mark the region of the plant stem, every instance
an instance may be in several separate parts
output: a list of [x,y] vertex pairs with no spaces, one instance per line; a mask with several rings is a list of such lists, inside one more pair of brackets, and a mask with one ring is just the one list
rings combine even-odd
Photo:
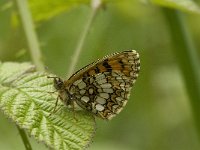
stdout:
[[38,39],[35,31],[34,28],[32,19],[31,14],[28,8],[27,0],[15,0],[16,4],[19,14],[20,19],[24,30],[25,32],[26,37],[28,44],[29,49],[33,63],[36,65],[37,70],[42,71],[44,70],[44,64],[43,66],[41,51],[40,51]]
[[72,73],[73,75],[73,73],[75,69],[75,67],[79,59],[80,54],[83,48],[84,43],[87,35],[88,34],[91,27],[92,22],[93,22],[98,10],[99,10],[99,9],[101,5],[101,1],[99,0],[93,0],[91,1],[92,3],[92,11],[86,23],[82,33],[80,36],[80,38],[77,44],[77,48],[76,46],[73,56],[71,58],[71,62],[69,66],[68,73],[67,77],[69,77]]
[[169,24],[169,29],[171,36],[172,41],[174,45],[174,53],[181,69],[188,95],[190,99],[191,107],[193,112],[194,120],[195,120],[198,133],[200,140],[200,108],[199,110],[200,102],[200,76],[199,61],[196,49],[192,41],[192,39],[187,28],[185,20],[183,15],[180,11],[164,8],[163,9],[164,14],[166,17],[167,21]]
[[[29,49],[32,60],[36,67],[38,71],[43,71],[45,67],[42,61],[42,57],[37,36],[35,31],[34,28],[32,19],[31,14],[28,8],[28,5],[26,0],[16,0],[14,1],[17,7],[19,13],[19,17],[23,27],[28,44]],[[25,131],[17,126],[19,132],[23,141],[24,145],[26,149],[27,150],[32,150],[30,143],[27,136],[26,135]]]
[[27,136],[24,130],[22,129],[17,125],[18,130],[23,141],[24,145],[26,149],[27,150],[32,150],[32,148],[29,141]]

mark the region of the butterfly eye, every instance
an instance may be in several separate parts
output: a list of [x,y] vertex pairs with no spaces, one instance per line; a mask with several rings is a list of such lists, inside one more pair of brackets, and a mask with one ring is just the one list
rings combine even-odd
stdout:
[[64,88],[64,84],[62,80],[59,78],[54,78],[54,85],[55,89],[60,90]]

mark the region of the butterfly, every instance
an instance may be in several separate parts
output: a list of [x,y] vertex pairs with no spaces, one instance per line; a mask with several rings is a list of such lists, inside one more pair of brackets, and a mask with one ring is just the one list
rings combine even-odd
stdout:
[[54,77],[54,86],[58,93],[58,98],[62,100],[65,105],[74,107],[76,105],[80,106],[81,108],[90,112],[103,119],[110,120],[115,116],[120,113],[126,104],[129,98],[131,90],[138,76],[140,69],[140,63],[139,54],[134,50],[130,50],[128,51],[118,52],[104,57],[86,66],[75,73],[67,80],[63,80],[58,77]]

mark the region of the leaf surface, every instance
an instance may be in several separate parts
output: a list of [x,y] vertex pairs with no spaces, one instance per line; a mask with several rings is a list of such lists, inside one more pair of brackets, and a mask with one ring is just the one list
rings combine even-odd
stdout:
[[74,116],[74,112],[66,107],[60,100],[57,107],[58,108],[58,112],[52,113],[55,106],[57,96],[57,92],[50,94],[51,91],[55,91],[52,80],[47,78],[47,73],[36,72],[34,66],[28,63],[11,63],[0,63],[0,108],[5,115],[13,120],[19,127],[24,129],[32,136],[37,140],[44,143],[49,147],[55,149],[83,149],[88,146],[92,139],[95,132],[95,121],[93,115],[83,110],[79,111],[75,111],[75,119]]

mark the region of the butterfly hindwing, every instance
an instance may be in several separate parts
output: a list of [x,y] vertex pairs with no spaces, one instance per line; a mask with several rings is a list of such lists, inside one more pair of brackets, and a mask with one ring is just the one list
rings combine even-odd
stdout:
[[140,68],[140,64],[139,55],[136,51],[132,50],[133,51],[125,51],[120,53],[116,53],[107,56],[89,65],[78,71],[67,80],[65,81],[65,85],[69,91],[70,94],[74,95],[75,102],[82,108],[92,112],[98,116],[104,119],[110,119],[120,112],[126,104],[130,94],[131,89],[136,79],[137,79]]

